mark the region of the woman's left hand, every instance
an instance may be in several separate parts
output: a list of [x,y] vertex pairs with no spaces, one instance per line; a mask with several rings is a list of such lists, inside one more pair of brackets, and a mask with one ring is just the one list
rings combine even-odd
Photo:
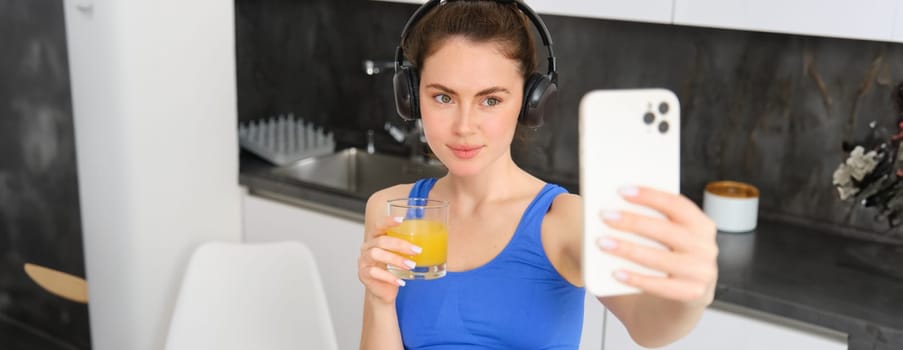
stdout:
[[717,261],[718,249],[715,238],[717,232],[714,223],[694,203],[684,196],[642,187],[629,187],[621,189],[621,195],[629,202],[648,207],[664,214],[666,218],[658,218],[625,211],[605,212],[601,213],[603,221],[612,228],[640,235],[664,244],[669,249],[663,250],[603,235],[598,244],[602,250],[658,271],[664,272],[665,276],[653,276],[622,270],[616,271],[613,277],[628,285],[633,286],[647,293],[666,299],[694,304],[708,305],[712,302],[717,278]]

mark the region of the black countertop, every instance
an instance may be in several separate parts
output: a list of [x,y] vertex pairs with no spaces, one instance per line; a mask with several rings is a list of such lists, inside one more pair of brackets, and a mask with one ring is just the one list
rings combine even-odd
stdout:
[[32,350],[36,349],[47,350],[80,350],[84,348],[67,343],[41,330],[35,329],[23,323],[0,314],[0,347],[4,350]]
[[820,326],[848,334],[849,349],[903,349],[903,281],[868,271],[856,264],[850,257],[850,251],[873,248],[874,244],[814,231],[806,227],[774,221],[760,220],[757,231],[753,233],[739,234],[719,233],[719,278],[716,294],[717,300],[750,308]]
[[[775,220],[760,219],[757,232],[741,234],[719,233],[719,278],[716,293],[716,300],[823,327],[848,334],[849,350],[872,349],[903,349],[903,280],[871,271],[858,265],[850,252],[880,250],[886,247],[821,232],[806,226]],[[367,195],[352,195],[270,173],[270,166],[258,158],[243,153],[241,160],[240,183],[253,192],[318,207],[362,221]]]

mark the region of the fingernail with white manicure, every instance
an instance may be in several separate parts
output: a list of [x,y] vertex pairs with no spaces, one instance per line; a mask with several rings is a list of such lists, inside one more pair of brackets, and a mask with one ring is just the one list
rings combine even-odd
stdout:
[[397,279],[396,281],[397,283],[400,287],[404,287],[406,284],[406,282],[405,281],[401,279]]
[[616,280],[624,282],[625,281],[627,281],[628,277],[628,275],[623,271],[622,271],[618,270],[620,271],[615,271],[613,274],[613,276]]
[[404,263],[407,266],[411,269],[415,268],[416,267],[416,263],[413,261],[409,260],[405,260]]
[[616,241],[610,238],[606,237],[602,237],[598,239],[597,243],[599,247],[605,250],[613,250],[618,247],[616,246],[618,245]]
[[629,197],[633,197],[637,195],[639,191],[640,190],[636,187],[632,186],[624,186],[626,187],[622,187],[619,189],[619,193],[623,196]]
[[393,217],[393,220],[398,223],[402,223],[404,220],[404,218],[402,217]]
[[621,218],[621,214],[617,211],[605,210],[601,212],[601,216],[604,220],[613,221],[619,220]]
[[412,245],[411,247],[410,245],[410,250],[415,254],[419,254],[422,252],[422,248],[418,246]]

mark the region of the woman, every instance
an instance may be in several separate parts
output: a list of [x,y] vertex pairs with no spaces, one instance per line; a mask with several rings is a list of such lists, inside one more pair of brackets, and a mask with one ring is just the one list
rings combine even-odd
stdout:
[[[359,259],[359,277],[366,288],[361,349],[439,348],[506,348],[517,349],[550,348],[577,349],[581,333],[584,294],[581,262],[582,199],[531,175],[513,163],[510,151],[524,97],[524,82],[537,67],[531,28],[515,4],[490,1],[450,1],[434,7],[411,30],[402,44],[408,59],[419,72],[419,109],[428,145],[449,170],[440,180],[394,186],[373,194],[366,206],[365,237]],[[667,277],[653,277],[618,270],[612,277],[643,290],[641,294],[599,298],[600,302],[618,317],[638,344],[648,347],[666,345],[689,332],[712,300],[717,272],[714,224],[687,198],[646,188],[625,187],[621,194],[630,202],[647,206],[666,214],[667,220],[613,211],[599,216],[607,225],[658,240],[671,248],[667,251],[655,250],[611,238],[599,240],[599,249],[667,273]],[[386,230],[397,223],[385,216],[386,200],[421,195],[450,202],[447,277],[430,281],[402,281],[386,270],[387,265],[408,269],[404,255],[418,254],[419,248],[405,241],[386,236]]]

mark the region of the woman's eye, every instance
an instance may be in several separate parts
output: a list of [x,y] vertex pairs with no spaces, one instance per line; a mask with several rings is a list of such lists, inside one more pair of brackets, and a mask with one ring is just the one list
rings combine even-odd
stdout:
[[447,104],[452,102],[452,101],[451,97],[445,94],[439,94],[433,97],[438,102],[443,104]]
[[486,106],[491,106],[489,107],[495,106],[501,102],[499,99],[492,97],[491,97],[484,100],[483,103]]

